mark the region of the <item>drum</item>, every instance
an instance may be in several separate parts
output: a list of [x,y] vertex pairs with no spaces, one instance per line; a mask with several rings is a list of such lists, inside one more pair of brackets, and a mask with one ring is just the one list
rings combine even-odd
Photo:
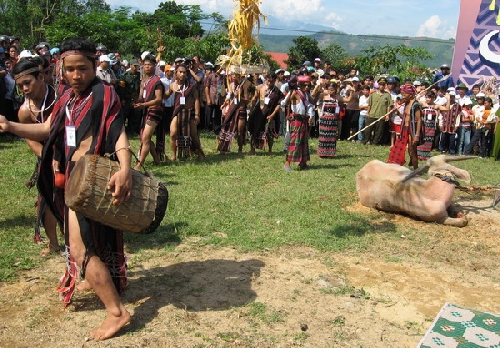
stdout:
[[158,181],[153,177],[132,169],[132,188],[130,198],[118,206],[113,203],[112,192],[107,189],[108,182],[113,174],[120,169],[119,163],[106,157],[95,155],[85,155],[79,159],[72,171],[66,185],[65,196],[66,205],[70,208],[95,221],[119,230],[140,233],[153,233],[160,224],[165,214],[168,201],[168,192],[164,184]]

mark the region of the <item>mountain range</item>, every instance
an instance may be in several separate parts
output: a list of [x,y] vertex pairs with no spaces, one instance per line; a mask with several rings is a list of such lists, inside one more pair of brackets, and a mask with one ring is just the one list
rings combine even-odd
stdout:
[[349,55],[354,56],[361,54],[363,49],[367,49],[371,46],[382,46],[389,45],[393,46],[404,45],[410,47],[422,47],[431,53],[435,58],[421,62],[432,69],[445,63],[451,66],[455,42],[454,40],[446,40],[424,37],[410,37],[379,35],[352,35],[321,25],[296,22],[282,21],[276,18],[268,18],[268,25],[261,24],[260,32],[258,36],[258,40],[266,52],[279,52],[288,53],[290,47],[294,46],[293,39],[299,36],[308,36],[318,41],[318,45],[321,49],[332,43],[337,44],[344,48]]

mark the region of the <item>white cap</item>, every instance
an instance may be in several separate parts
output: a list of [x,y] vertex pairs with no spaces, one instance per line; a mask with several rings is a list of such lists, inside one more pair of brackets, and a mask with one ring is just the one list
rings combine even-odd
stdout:
[[355,76],[350,79],[353,81],[360,81],[360,79],[356,76]]
[[206,62],[205,64],[205,68],[209,68],[208,69],[215,67],[214,66],[211,62]]
[[146,57],[148,55],[152,52],[148,51],[145,51],[141,54],[141,58],[143,61]]
[[449,92],[453,91],[454,93],[455,91],[455,87],[450,87],[446,90]]
[[421,82],[417,80],[416,79],[413,83],[414,86],[421,86]]
[[122,60],[121,65],[124,66],[129,66],[129,64],[128,60],[124,60],[126,59]]
[[291,75],[289,71],[285,71],[284,74],[284,76],[290,76]]
[[479,97],[484,98],[487,96],[482,92],[480,92],[476,94],[476,98],[481,98]]
[[452,96],[456,96],[456,95],[455,91],[449,91],[449,95]]
[[159,64],[157,65],[161,66],[165,66],[166,64],[166,62],[164,60],[160,60]]
[[26,50],[24,50],[20,52],[19,58],[25,58],[29,57],[30,58],[34,56],[31,52],[32,51]]
[[173,66],[171,66],[169,70],[170,71],[175,71],[175,67]]
[[106,55],[102,55],[99,57],[99,61],[102,62],[110,62],[110,58]]

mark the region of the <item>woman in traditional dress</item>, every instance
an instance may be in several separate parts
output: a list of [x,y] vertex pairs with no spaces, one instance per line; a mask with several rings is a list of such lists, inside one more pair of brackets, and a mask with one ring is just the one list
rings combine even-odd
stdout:
[[[340,109],[340,105],[349,101],[354,93],[350,93],[350,97],[341,97],[338,93],[338,85],[335,83],[330,83],[326,91],[319,97],[322,99],[322,103],[319,120],[319,135],[317,153],[319,157],[323,158],[330,157],[334,157],[336,153],[336,146],[338,135],[338,125]],[[347,90],[351,90],[351,86],[347,85]]]
[[435,93],[431,91],[426,93],[425,101],[425,105],[422,111],[422,120],[424,121],[425,129],[424,140],[423,144],[417,147],[417,154],[419,160],[426,160],[430,158],[430,153],[433,146],[435,136],[436,128],[436,121],[439,113],[434,102],[436,97]]
[[294,83],[291,79],[290,84],[291,90],[290,95],[286,100],[286,106],[289,110],[287,117],[289,121],[290,131],[290,141],[283,170],[287,171],[291,171],[291,162],[295,162],[299,164],[299,170],[304,170],[308,168],[307,163],[310,159],[309,146],[308,147],[309,122],[314,119],[314,113],[315,97],[310,95],[311,78],[307,75],[301,75],[297,77],[297,88],[293,88]]

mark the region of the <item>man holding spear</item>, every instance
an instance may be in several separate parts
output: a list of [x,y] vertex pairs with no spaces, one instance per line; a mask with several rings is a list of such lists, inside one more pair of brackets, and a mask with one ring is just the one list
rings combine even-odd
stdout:
[[[376,119],[369,123],[367,122],[365,127],[361,129],[357,132],[349,137],[347,140],[350,140],[354,138],[359,134],[363,132],[363,134],[365,134],[372,131],[368,129],[371,127],[378,124],[378,122],[382,121],[383,120],[385,121],[389,119],[389,116],[393,110],[392,111],[392,107],[387,113],[377,119]],[[422,90],[416,94],[416,99],[417,101],[429,90],[435,85],[442,81],[443,81],[449,77],[448,75],[442,78],[442,79]],[[365,137],[365,140],[364,145],[368,141]],[[368,114],[367,116],[367,121],[368,119]],[[386,78],[382,78],[380,79],[384,79]],[[376,92],[372,93],[373,94]]]

